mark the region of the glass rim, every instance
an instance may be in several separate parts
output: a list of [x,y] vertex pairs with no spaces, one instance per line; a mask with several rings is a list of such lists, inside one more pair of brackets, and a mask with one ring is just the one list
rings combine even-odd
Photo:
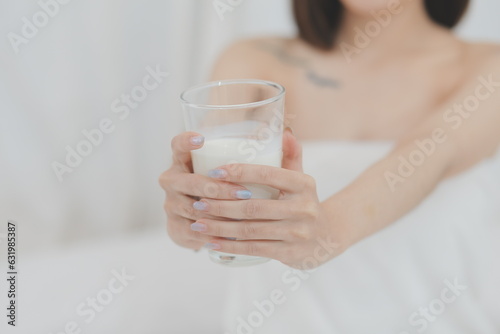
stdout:
[[[256,79],[231,79],[227,80],[218,80],[196,85],[185,90],[180,96],[181,102],[185,105],[193,108],[208,109],[236,109],[241,108],[256,107],[272,103],[277,101],[283,97],[285,93],[285,88],[279,84],[271,81]],[[264,86],[273,87],[278,90],[276,95],[266,99],[259,101],[240,104],[224,105],[191,103],[186,97],[186,95],[195,91],[208,88],[232,85],[236,85],[237,84],[254,84]]]

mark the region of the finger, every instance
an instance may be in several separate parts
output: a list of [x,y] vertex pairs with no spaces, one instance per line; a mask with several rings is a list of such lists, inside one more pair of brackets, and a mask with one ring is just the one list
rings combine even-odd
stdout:
[[202,198],[206,198],[226,200],[234,200],[238,199],[243,200],[252,198],[252,192],[240,185],[222,181],[215,180],[209,177],[203,175],[187,173],[182,174],[179,174],[171,179],[170,186],[172,190],[188,195]]
[[236,222],[232,221],[224,221],[208,219],[201,219],[190,225],[191,230],[195,231],[208,236],[217,237],[226,237],[247,240],[251,239],[270,240],[284,240],[287,233],[287,223],[274,221],[240,221]]
[[214,238],[206,235],[193,231],[190,227],[193,222],[192,220],[173,214],[169,214],[167,220],[167,230],[170,237],[177,243],[189,248],[195,249],[199,249],[206,243],[207,243]]
[[202,218],[211,218],[216,219],[217,217],[213,216],[206,212],[199,210],[195,209],[194,204],[197,201],[187,196],[176,196],[175,199],[171,199],[167,200],[164,207],[166,212],[178,216],[195,221]]
[[193,204],[193,208],[197,211],[210,215],[218,217],[223,217],[231,219],[276,220],[280,220],[285,218],[294,217],[295,206],[291,206],[288,201],[278,200],[272,200],[256,199],[245,201],[231,201],[217,200],[203,199]]
[[276,258],[285,246],[285,243],[281,241],[263,240],[232,240],[220,238],[214,238],[208,243],[204,247],[227,253],[256,256],[271,258]]
[[202,147],[204,143],[204,137],[198,133],[192,132],[185,132],[181,134],[176,136],[172,140],[171,144],[173,155],[174,164],[178,164],[184,167],[191,162],[191,151]]
[[209,171],[209,176],[221,180],[237,183],[253,183],[271,186],[271,187],[285,191],[295,193],[314,188],[315,186],[315,181],[311,176],[299,172],[277,167],[249,164],[232,164],[219,167],[216,169]]
[[282,167],[286,169],[303,172],[302,159],[302,148],[292,131],[291,128],[287,127],[284,132],[283,137],[283,154]]

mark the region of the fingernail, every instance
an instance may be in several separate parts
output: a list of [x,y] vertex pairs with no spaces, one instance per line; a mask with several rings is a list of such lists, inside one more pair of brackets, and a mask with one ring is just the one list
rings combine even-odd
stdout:
[[205,248],[213,250],[218,249],[222,248],[221,247],[219,244],[213,243],[206,243],[204,246]]
[[194,223],[190,225],[191,230],[199,232],[205,232],[207,230],[207,226],[205,224],[197,222]]
[[190,143],[193,145],[198,146],[204,143],[205,138],[202,136],[194,136],[190,138]]
[[193,208],[200,211],[204,211],[208,208],[208,204],[204,202],[198,201],[193,203]]
[[249,199],[253,196],[252,195],[251,191],[247,190],[237,190],[235,193],[235,197],[239,199]]
[[226,177],[228,172],[222,169],[213,169],[208,172],[208,176],[212,178],[214,178],[221,179]]
[[294,132],[292,128],[288,126],[288,128],[287,126],[285,130],[289,130],[292,134],[293,136],[294,134]]

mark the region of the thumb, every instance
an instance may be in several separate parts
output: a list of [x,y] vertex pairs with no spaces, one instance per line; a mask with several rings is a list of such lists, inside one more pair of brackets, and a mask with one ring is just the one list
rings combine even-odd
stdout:
[[283,137],[283,153],[282,168],[296,171],[303,172],[302,161],[302,148],[296,138],[293,134],[291,128],[287,127],[284,132]]
[[204,137],[198,133],[192,132],[184,132],[174,137],[171,142],[171,146],[173,154],[173,163],[174,167],[181,171],[188,172],[192,172],[191,151],[202,147],[204,143]]

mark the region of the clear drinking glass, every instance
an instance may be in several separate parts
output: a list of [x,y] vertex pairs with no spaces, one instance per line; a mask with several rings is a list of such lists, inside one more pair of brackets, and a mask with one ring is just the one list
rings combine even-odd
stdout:
[[[208,171],[223,165],[235,163],[256,164],[281,167],[282,155],[282,142],[284,118],[284,101],[285,89],[280,85],[272,82],[257,80],[225,80],[198,85],[185,91],[181,96],[181,102],[183,107],[186,130],[202,134],[205,138],[204,146],[200,149],[192,151],[192,157],[194,173],[207,175]],[[231,266],[243,266],[263,263],[270,260],[266,258],[231,254],[210,250],[209,255],[214,262]],[[276,199],[280,193],[277,189],[255,184],[242,184],[252,192],[252,198],[267,199]],[[214,190],[213,187],[208,186],[204,189],[207,199]]]

